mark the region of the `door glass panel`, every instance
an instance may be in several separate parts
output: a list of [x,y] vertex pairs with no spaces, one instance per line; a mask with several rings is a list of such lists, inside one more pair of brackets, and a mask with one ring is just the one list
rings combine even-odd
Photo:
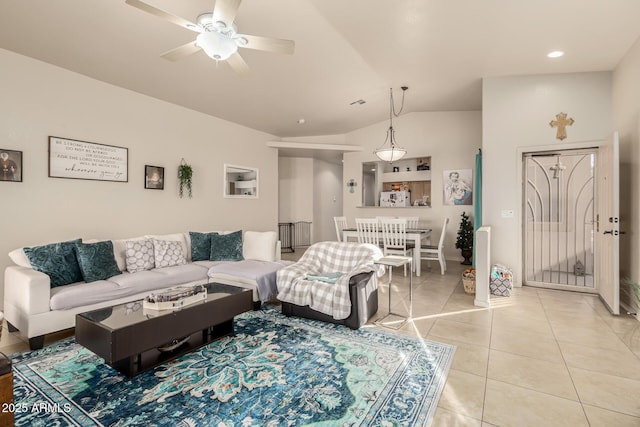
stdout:
[[595,152],[582,150],[547,153],[531,153],[524,156],[525,193],[524,208],[524,249],[525,283],[542,286],[549,285],[556,288],[560,285],[594,289],[594,184]]

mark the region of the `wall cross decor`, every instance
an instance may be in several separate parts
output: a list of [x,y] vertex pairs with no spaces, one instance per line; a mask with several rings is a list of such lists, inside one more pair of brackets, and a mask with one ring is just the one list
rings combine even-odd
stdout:
[[549,123],[551,127],[557,127],[556,138],[562,140],[567,137],[566,130],[566,126],[571,126],[574,122],[574,118],[568,118],[566,113],[562,112],[556,115],[556,120],[553,120]]

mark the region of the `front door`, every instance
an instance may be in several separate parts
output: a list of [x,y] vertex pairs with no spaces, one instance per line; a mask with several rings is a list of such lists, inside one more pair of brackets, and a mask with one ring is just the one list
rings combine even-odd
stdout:
[[597,253],[596,274],[599,295],[613,314],[619,314],[619,236],[620,232],[619,197],[619,144],[617,131],[599,149],[598,155],[599,159],[597,175],[597,191],[596,240]]
[[523,245],[523,284],[567,290],[598,293],[612,314],[619,314],[619,167],[618,136],[616,132],[608,139],[590,149],[564,150],[528,153],[523,154]]

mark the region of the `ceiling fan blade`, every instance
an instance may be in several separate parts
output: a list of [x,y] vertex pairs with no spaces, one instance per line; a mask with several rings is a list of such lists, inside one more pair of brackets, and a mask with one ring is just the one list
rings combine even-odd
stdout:
[[199,51],[200,47],[196,45],[196,41],[193,41],[163,53],[161,56],[165,59],[172,61],[176,61],[184,57],[195,53]]
[[237,51],[226,60],[230,66],[234,71],[240,75],[246,75],[250,73],[250,70],[247,64]]
[[194,23],[182,18],[159,9],[152,6],[139,0],[126,0],[125,2],[130,5],[148,13],[155,15],[168,21],[183,27],[190,30],[198,33],[202,32],[202,28],[198,25]]
[[227,27],[231,27],[235,19],[241,0],[216,0],[213,12],[213,21],[214,23],[219,21],[224,22]]
[[[287,54],[293,54],[295,46],[295,42],[291,40],[271,38],[265,37],[240,34],[236,35],[240,39],[238,45],[241,47],[272,52]],[[242,39],[246,40],[246,44],[242,42]]]

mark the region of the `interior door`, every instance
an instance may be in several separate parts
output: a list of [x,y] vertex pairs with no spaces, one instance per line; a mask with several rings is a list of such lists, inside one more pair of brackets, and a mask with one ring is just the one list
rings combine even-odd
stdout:
[[597,173],[597,194],[596,241],[596,268],[597,288],[602,299],[613,314],[619,315],[619,238],[620,232],[619,223],[619,148],[618,133],[616,131],[599,149]]

